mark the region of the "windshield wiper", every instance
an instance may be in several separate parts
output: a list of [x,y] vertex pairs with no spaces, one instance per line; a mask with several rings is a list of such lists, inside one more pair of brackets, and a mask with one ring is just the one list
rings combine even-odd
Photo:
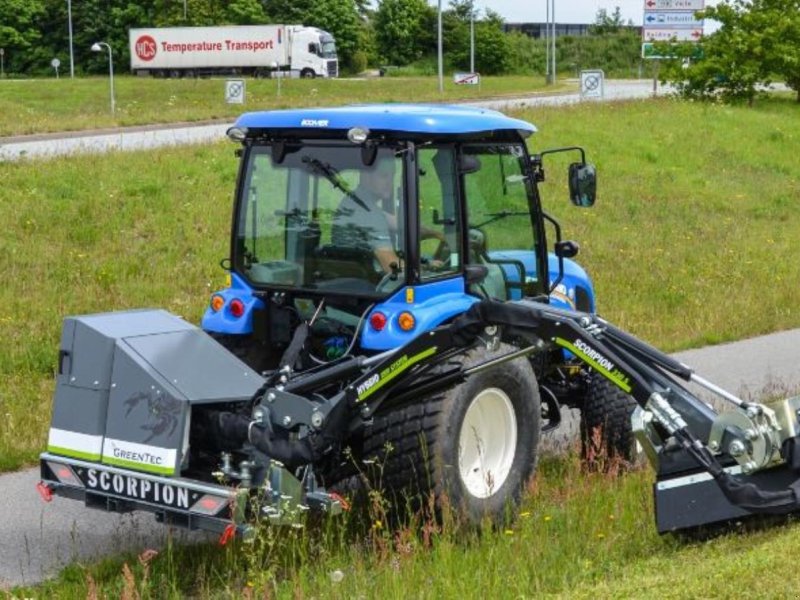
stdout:
[[306,155],[301,158],[302,162],[308,165],[315,174],[319,174],[325,177],[335,188],[340,190],[346,195],[354,200],[359,206],[368,211],[370,210],[366,203],[361,199],[352,191],[347,183],[342,179],[337,170],[328,163],[324,163],[318,159]]

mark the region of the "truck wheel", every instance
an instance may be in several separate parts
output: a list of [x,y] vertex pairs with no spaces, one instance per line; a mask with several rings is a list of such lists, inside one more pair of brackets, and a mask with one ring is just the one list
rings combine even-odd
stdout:
[[[433,493],[438,507],[446,496],[452,506],[465,516],[469,523],[477,525],[487,516],[495,525],[501,523],[507,508],[516,509],[523,490],[535,469],[540,429],[541,406],[535,374],[526,359],[517,359],[472,375],[464,382],[439,395],[377,414],[365,441],[364,456],[375,458],[381,481],[373,482],[390,494],[395,506],[419,506]],[[482,362],[497,355],[480,349],[470,356],[470,363]]]
[[581,424],[580,429],[582,457],[587,465],[595,469],[602,470],[621,467],[628,468],[636,462],[638,457],[637,446],[631,427],[631,415],[637,405],[635,400],[601,375],[592,373],[581,414]]
[[314,70],[308,68],[301,70],[301,77],[305,79],[313,79],[317,76]]

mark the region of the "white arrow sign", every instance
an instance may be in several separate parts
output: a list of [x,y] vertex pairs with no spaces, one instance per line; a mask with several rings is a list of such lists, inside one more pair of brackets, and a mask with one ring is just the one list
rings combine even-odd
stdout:
[[648,28],[670,27],[703,28],[703,21],[695,19],[693,11],[680,11],[658,12],[645,11],[644,18],[644,26]]
[[645,0],[644,5],[645,10],[689,10],[694,11],[704,9],[705,0]]
[[643,31],[643,40],[647,42],[684,41],[694,42],[699,41],[703,34],[702,28],[694,28],[690,29],[684,28],[668,28],[651,29],[645,28]]

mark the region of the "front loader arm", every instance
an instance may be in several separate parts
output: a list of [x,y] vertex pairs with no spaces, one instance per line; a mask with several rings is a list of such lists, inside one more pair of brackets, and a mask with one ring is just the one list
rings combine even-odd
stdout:
[[[766,489],[732,475],[730,464],[740,463],[737,471],[746,475],[781,464],[781,446],[795,435],[778,425],[772,410],[758,403],[745,403],[726,393],[738,405],[733,412],[720,415],[677,380],[705,382],[684,365],[594,315],[557,309],[537,301],[498,302],[484,299],[450,323],[421,334],[401,348],[368,358],[358,356],[310,374],[284,372],[277,384],[256,394],[252,418],[230,413],[220,414],[220,436],[256,446],[261,452],[292,467],[315,463],[335,451],[359,422],[367,422],[384,402],[412,401],[455,384],[490,364],[463,366],[459,358],[479,341],[498,336],[520,349],[489,361],[494,364],[523,355],[561,348],[632,396],[639,405],[634,417],[640,424],[641,441],[653,444],[658,460],[670,461],[672,471],[709,473],[729,503],[748,512],[787,513],[800,509],[800,483],[781,484],[781,489]],[[316,392],[337,383],[338,391],[325,397]]]

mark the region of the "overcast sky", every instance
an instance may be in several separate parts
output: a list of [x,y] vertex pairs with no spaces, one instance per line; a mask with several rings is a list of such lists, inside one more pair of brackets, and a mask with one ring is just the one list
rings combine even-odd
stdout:
[[[618,5],[626,22],[630,19],[636,25],[641,25],[643,20],[644,0],[555,0],[555,14],[557,22],[570,23],[592,23],[599,9],[605,8],[610,14]],[[476,0],[476,7],[480,9],[489,8],[501,14],[507,22],[546,22],[547,0]],[[717,0],[705,0],[707,5],[717,4]],[[442,0],[442,5],[445,9],[449,4],[449,0]],[[428,0],[434,6],[438,4],[438,0]]]

